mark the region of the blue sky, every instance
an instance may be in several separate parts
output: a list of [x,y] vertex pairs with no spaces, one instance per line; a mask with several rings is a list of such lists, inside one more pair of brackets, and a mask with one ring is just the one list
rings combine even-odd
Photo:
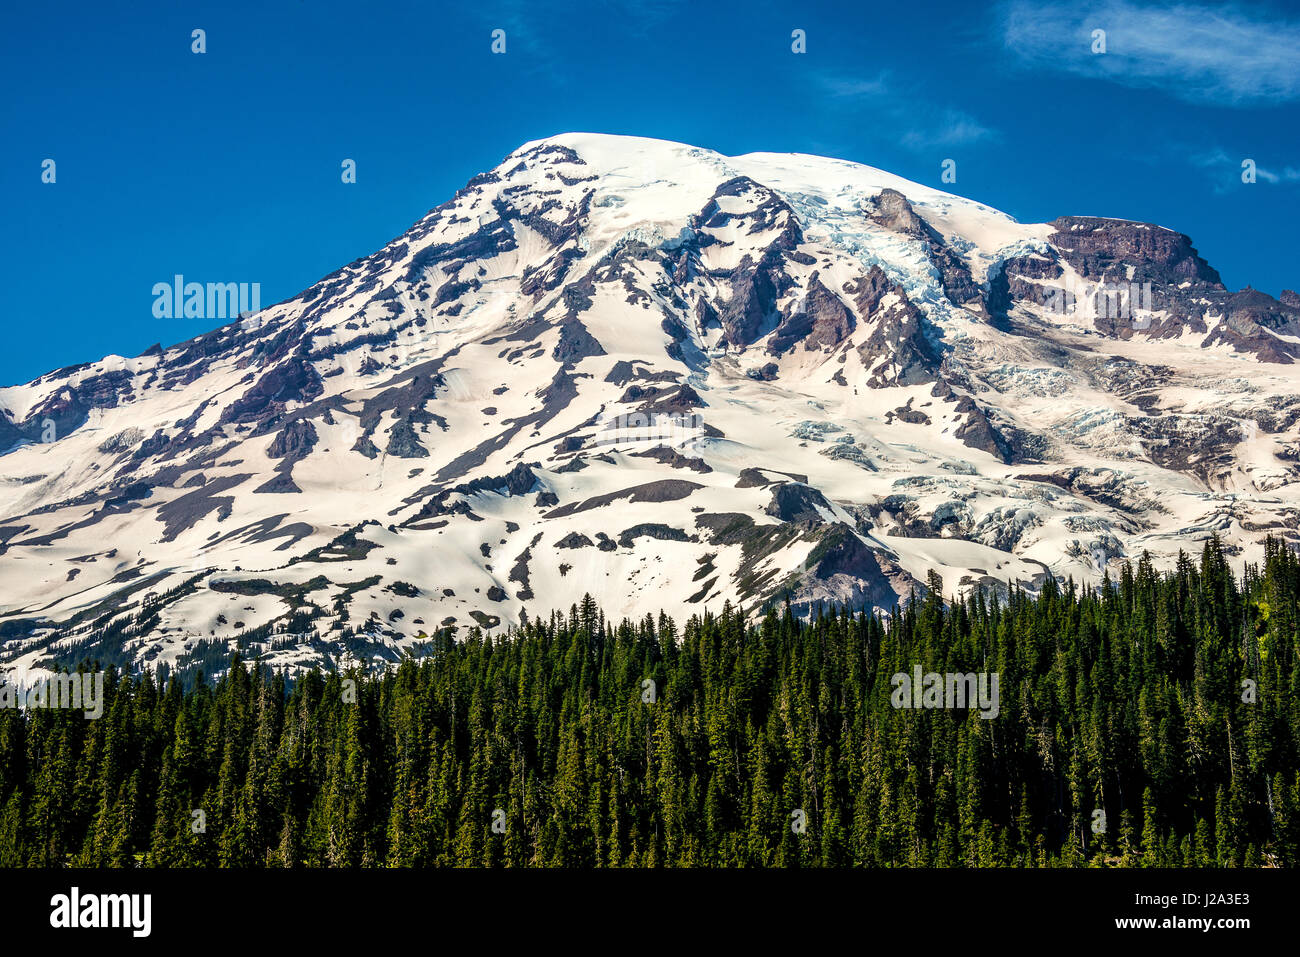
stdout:
[[[845,157],[939,187],[942,161],[957,160],[958,183],[946,187],[1033,222],[1073,213],[1154,221],[1188,233],[1232,289],[1250,284],[1273,294],[1300,286],[1300,10],[1276,4],[1062,3],[789,3],[616,2],[336,3],[325,0],[113,4],[52,2],[8,5],[0,18],[0,242],[8,346],[0,352],[0,385],[26,381],[53,368],[188,339],[217,322],[154,318],[152,287],[178,273],[199,282],[260,282],[263,306],[291,296],[339,266],[373,251],[524,141],[571,130],[637,134],[687,142],[725,152],[798,151]],[[348,157],[357,163],[357,183],[342,184],[339,165]],[[492,30],[506,30],[506,54],[491,53]],[[191,53],[193,29],[205,30],[207,53]],[[1256,183],[1241,183],[1241,161],[1257,163]],[[791,52],[794,29],[806,31],[806,54]],[[1106,53],[1092,53],[1094,29],[1106,30]],[[42,183],[43,160],[55,159],[56,182]]]

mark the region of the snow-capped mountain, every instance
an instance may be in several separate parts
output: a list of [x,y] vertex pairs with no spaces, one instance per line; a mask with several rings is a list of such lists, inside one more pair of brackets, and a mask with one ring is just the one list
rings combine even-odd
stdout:
[[292,299],[175,346],[59,370],[0,395],[0,667],[12,674],[88,658],[183,668],[239,646],[279,664],[308,663],[330,653],[391,660],[440,629],[498,628],[593,596],[610,615],[691,614],[731,603],[754,609],[788,594],[799,608],[822,599],[885,609],[939,577],[947,594],[978,585],[1038,585],[1046,574],[1088,580],[1145,551],[1166,566],[1216,532],[1244,560],[1267,534],[1297,539],[1300,296],[1228,291],[1183,234],[1142,222],[1076,217],[1027,226],[981,204],[845,161],[779,153],[730,157],[680,144],[618,136],[568,134],[524,145],[372,256],[351,263]]

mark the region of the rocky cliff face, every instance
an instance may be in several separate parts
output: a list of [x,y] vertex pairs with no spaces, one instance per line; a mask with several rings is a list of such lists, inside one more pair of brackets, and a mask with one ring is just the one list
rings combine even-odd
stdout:
[[1037,304],[1053,312],[1091,318],[1094,330],[1111,337],[1177,338],[1192,333],[1203,346],[1222,344],[1270,363],[1290,363],[1297,356],[1295,334],[1297,315],[1294,294],[1284,290],[1281,300],[1248,288],[1235,294],[1224,287],[1218,273],[1198,255],[1188,236],[1152,224],[1088,217],[1062,217],[1052,223],[1049,247],[1005,262],[993,306],[1003,312],[1009,303]]
[[391,661],[442,628],[458,636],[566,607],[589,592],[614,614],[693,613],[732,604],[846,602],[887,612],[937,575],[945,589],[1039,585],[1047,575],[1092,579],[1145,550],[1166,564],[1213,533],[1244,559],[1267,533],[1295,539],[1300,518],[1299,296],[1229,291],[1184,235],[1150,224],[1076,216],[1025,226],[987,207],[864,167],[816,157],[764,154],[733,158],[656,140],[573,134],[524,145],[375,254],[345,266],[292,299],[172,347],[61,370],[0,392],[0,664],[15,675],[92,656],[133,666],[215,667],[234,646],[291,667],[341,653]]

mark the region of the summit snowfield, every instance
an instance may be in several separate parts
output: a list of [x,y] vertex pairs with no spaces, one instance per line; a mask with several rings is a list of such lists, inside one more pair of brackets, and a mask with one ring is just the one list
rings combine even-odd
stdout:
[[691,615],[732,603],[756,610],[787,597],[801,610],[821,600],[884,611],[941,580],[946,595],[982,586],[1037,588],[1048,574],[1087,582],[1144,553],[1166,567],[1216,533],[1239,561],[1251,560],[1264,537],[1300,538],[1300,296],[1229,291],[1184,235],[1155,225],[1082,216],[1026,226],[989,207],[846,161],[791,154],[723,155],[673,142],[570,133],[524,145],[375,254],[348,265],[291,299],[175,346],[60,370],[0,392],[0,668],[13,679],[90,658],[130,667],[218,670],[233,649],[288,667],[341,658],[394,662],[443,629],[459,637],[567,608],[588,593],[612,616]]

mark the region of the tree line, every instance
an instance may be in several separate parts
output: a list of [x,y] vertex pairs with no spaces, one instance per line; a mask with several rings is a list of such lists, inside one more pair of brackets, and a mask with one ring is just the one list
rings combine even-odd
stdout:
[[[1092,588],[1047,579],[1035,595],[1014,589],[943,601],[938,583],[887,615],[828,608],[804,620],[779,605],[756,618],[730,606],[677,623],[664,614],[612,623],[591,600],[498,634],[436,635],[413,657],[381,671],[315,669],[291,675],[234,656],[215,682],[106,670],[104,716],[87,721],[79,711],[9,709],[0,714],[0,866],[314,867],[1011,866],[1294,866],[1300,862],[1300,559],[1288,545],[1269,539],[1261,562],[1235,576],[1217,539],[1162,574],[1145,558]],[[977,707],[899,708],[891,700],[893,676],[924,672],[999,674],[997,717],[983,718]]]

